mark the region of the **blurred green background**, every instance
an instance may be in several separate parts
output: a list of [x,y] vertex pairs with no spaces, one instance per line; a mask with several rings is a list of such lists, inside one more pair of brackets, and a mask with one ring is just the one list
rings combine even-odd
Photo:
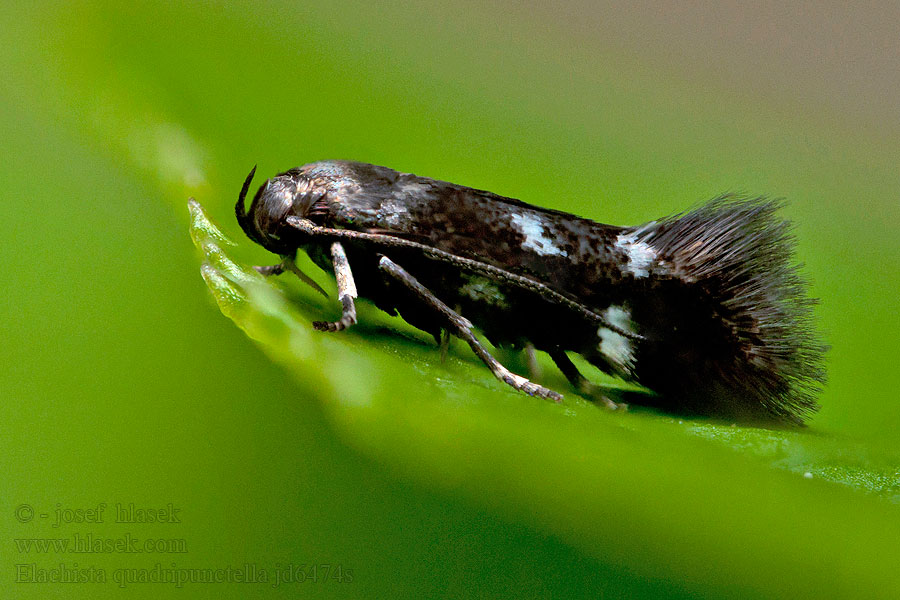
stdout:
[[[445,4],[327,3],[11,2],[0,24],[0,110],[3,282],[0,595],[11,598],[200,597],[897,597],[900,593],[900,453],[897,367],[900,197],[900,46],[897,5],[695,3],[675,10],[639,3],[613,9],[588,2],[484,5],[458,0]],[[726,190],[788,197],[824,335],[832,346],[822,408],[806,431],[768,431],[641,412],[611,416],[568,393],[562,407],[507,391],[459,345],[444,365],[424,335],[363,305],[359,329],[336,338],[312,335],[307,322],[338,307],[286,280],[262,286],[244,268],[273,259],[242,236],[231,213],[241,181],[254,163],[262,176],[325,157],[356,159],[485,189],[611,223],[634,224],[683,209]],[[228,569],[271,574],[268,583],[122,583],[156,570]],[[28,539],[166,539],[153,553],[39,551]],[[115,504],[181,509],[176,523],[115,523]],[[60,568],[103,570],[108,583],[29,583]],[[197,197],[209,216],[188,214],[187,196]],[[240,245],[231,248],[210,235],[214,225]],[[230,320],[223,318],[199,272],[205,259],[207,283]],[[106,503],[101,523],[85,512]],[[548,384],[567,392],[559,376],[548,372]],[[275,572],[296,578],[274,586]]]

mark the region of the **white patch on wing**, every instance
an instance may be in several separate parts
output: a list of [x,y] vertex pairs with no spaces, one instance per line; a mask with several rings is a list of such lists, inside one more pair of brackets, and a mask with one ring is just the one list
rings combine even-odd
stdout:
[[390,198],[383,201],[376,213],[376,217],[380,226],[386,229],[395,229],[400,227],[409,218],[409,213],[406,206],[395,198]]
[[533,214],[523,213],[513,213],[511,220],[512,224],[525,238],[523,245],[524,248],[529,249],[543,256],[552,255],[567,257],[568,253],[564,250],[560,248],[548,237],[544,233],[545,226],[541,219]]
[[625,252],[628,258],[628,262],[625,268],[629,272],[633,274],[635,278],[641,278],[649,276],[649,268],[656,262],[658,255],[657,251],[649,244],[638,239],[643,231],[639,230],[625,234],[621,234],[616,238],[615,246],[619,249]]
[[[612,363],[627,373],[633,369],[635,361],[632,340],[615,331],[602,326],[597,330],[601,341],[599,349]],[[603,316],[611,324],[625,331],[633,332],[630,312],[621,306],[612,305],[603,312]]]

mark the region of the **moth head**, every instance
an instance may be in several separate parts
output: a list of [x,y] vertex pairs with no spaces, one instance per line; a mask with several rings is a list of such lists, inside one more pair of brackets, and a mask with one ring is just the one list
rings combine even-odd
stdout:
[[283,255],[291,254],[297,247],[297,232],[286,221],[287,216],[309,217],[313,204],[322,199],[324,194],[311,189],[311,182],[301,171],[294,169],[267,180],[257,191],[248,210],[245,204],[245,199],[256,170],[255,165],[244,182],[235,209],[235,213],[239,224],[249,238],[272,252]]

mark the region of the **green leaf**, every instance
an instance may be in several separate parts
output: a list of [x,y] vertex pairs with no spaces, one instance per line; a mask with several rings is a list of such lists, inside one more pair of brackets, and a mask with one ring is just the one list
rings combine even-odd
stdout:
[[569,393],[562,405],[531,398],[506,388],[461,348],[443,365],[432,342],[415,334],[397,319],[389,320],[362,306],[360,325],[340,334],[315,333],[310,321],[337,311],[337,304],[313,306],[313,296],[287,282],[266,280],[228,255],[220,244],[225,239],[196,202],[191,202],[192,236],[206,259],[201,272],[224,313],[305,385],[313,385],[343,440],[408,477],[462,496],[516,520],[525,522],[641,577],[679,579],[717,596],[848,597],[865,588],[887,598],[900,594],[900,581],[894,560],[900,532],[900,515],[895,505],[900,487],[896,456],[813,430],[765,430],[718,423],[679,420],[645,411],[627,415],[607,412]]
[[[19,2],[0,19],[4,74],[0,95],[4,216],[0,224],[5,269],[0,418],[4,540],[85,533],[185,539],[189,555],[5,555],[1,597],[119,598],[119,585],[17,584],[12,575],[20,562],[95,564],[108,572],[177,563],[179,567],[274,566],[327,560],[355,571],[353,585],[263,587],[274,596],[389,597],[897,597],[899,371],[897,364],[900,219],[895,54],[890,28],[830,37],[818,18],[773,20],[760,12],[735,20],[725,4],[701,19],[671,17],[630,3],[484,3],[332,2],[124,3],[105,0],[71,3]],[[768,431],[638,412],[612,415],[580,400],[548,364],[545,383],[568,395],[561,407],[517,394],[501,384],[459,343],[444,364],[429,337],[361,302],[359,326],[334,337],[310,331],[311,320],[337,317],[338,307],[286,276],[266,282],[246,266],[271,258],[241,237],[236,247],[194,205],[193,232],[204,258],[201,273],[227,319],[221,318],[197,273],[198,262],[186,235],[185,198],[196,196],[228,237],[238,233],[232,207],[245,173],[258,162],[260,177],[319,159],[364,160],[492,191],[610,223],[630,225],[679,211],[727,190],[787,197],[823,331],[832,348],[821,409],[806,431]],[[185,509],[184,524],[135,530],[125,525],[55,528],[49,520],[21,523],[11,517],[20,502],[44,511],[131,502],[153,506],[174,502]],[[849,5],[829,17],[843,34],[877,13]],[[171,593],[245,598],[251,586],[237,583]],[[776,52],[745,33],[785,34],[800,52]],[[129,586],[131,597],[165,597],[163,585]],[[825,51],[854,61],[813,61]],[[329,277],[303,264],[330,291]]]

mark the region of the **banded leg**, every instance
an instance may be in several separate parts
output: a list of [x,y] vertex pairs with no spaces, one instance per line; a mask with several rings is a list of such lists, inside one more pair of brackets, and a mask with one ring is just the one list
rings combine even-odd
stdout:
[[317,330],[331,332],[341,331],[357,323],[357,318],[354,300],[358,295],[353,276],[344,250],[340,242],[334,242],[331,247],[331,251],[338,290],[338,296],[342,306],[342,315],[340,320],[335,322],[315,321],[312,326]]
[[594,384],[585,378],[578,370],[576,366],[562,349],[557,349],[549,351],[549,355],[560,370],[581,395],[585,396],[589,399],[600,403],[610,410],[627,410],[627,404],[614,402],[603,392],[601,387]]
[[497,378],[516,389],[531,395],[551,399],[559,403],[563,398],[560,394],[536,384],[523,377],[511,372],[498,362],[477,339],[472,331],[473,324],[444,303],[401,267],[383,255],[378,263],[380,268],[409,289],[424,303],[446,318],[449,326],[453,333],[467,342],[475,353],[488,367]]

